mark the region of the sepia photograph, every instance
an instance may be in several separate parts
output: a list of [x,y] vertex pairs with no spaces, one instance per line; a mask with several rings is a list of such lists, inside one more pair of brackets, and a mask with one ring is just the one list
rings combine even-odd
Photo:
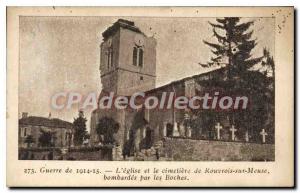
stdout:
[[235,17],[213,18],[171,18],[131,17],[127,18],[105,17],[20,17],[20,28],[19,123],[19,160],[96,160],[155,161],[275,161],[274,113],[275,71],[274,51],[275,27],[274,18],[245,18]]
[[[293,178],[293,91],[294,7],[230,7],[226,8],[196,7],[58,7],[47,7],[9,7],[8,12],[8,32],[13,32],[8,37],[8,53],[15,53],[8,56],[8,105],[8,122],[7,133],[9,163],[8,175],[15,173],[23,176],[21,181],[9,179],[11,185],[40,186],[111,186],[116,183],[120,186],[129,186],[133,180],[136,186],[290,186]],[[73,176],[78,180],[83,176],[82,181],[66,182],[66,176]],[[215,184],[214,180],[222,176],[229,179]],[[48,177],[54,180],[45,182],[39,180]],[[88,180],[91,175],[98,176],[92,180]],[[281,172],[282,177],[274,179]]]

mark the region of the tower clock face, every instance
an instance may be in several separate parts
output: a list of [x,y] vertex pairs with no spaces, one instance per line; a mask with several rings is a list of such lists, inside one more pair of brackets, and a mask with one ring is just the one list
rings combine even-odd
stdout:
[[144,44],[144,39],[143,35],[139,34],[136,35],[134,40],[136,45],[139,46],[143,46]]

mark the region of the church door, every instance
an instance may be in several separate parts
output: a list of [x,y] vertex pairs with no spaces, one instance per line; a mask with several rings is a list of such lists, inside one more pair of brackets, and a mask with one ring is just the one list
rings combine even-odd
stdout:
[[173,125],[169,123],[167,123],[166,128],[167,129],[166,136],[168,137],[172,137],[173,133]]
[[145,146],[147,149],[151,147],[152,145],[153,140],[152,139],[153,133],[153,129],[152,131],[150,127],[147,127],[146,130],[145,142]]

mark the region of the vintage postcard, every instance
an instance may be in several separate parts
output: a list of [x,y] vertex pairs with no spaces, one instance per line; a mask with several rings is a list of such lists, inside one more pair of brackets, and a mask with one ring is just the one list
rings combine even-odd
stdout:
[[237,187],[294,187],[294,7],[7,7],[7,186],[12,187]]

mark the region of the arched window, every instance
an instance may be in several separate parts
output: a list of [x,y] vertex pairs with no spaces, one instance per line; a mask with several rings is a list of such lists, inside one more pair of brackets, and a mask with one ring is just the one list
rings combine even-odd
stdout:
[[144,50],[140,47],[134,47],[133,50],[133,65],[136,66],[142,67],[143,65],[143,54],[144,56],[143,51]]
[[26,137],[27,135],[27,128],[24,128],[23,136]]
[[113,65],[113,48],[112,47],[108,49],[107,56],[107,64],[109,70]]
[[108,50],[106,54],[107,58],[107,69],[111,68],[110,67],[110,54]]
[[111,48],[110,51],[110,58],[111,68],[113,65],[113,48]]
[[138,49],[139,48],[135,47],[133,49],[133,65],[136,66],[137,66],[137,61]]
[[140,68],[141,67],[143,66],[143,50],[141,49],[139,49],[139,64],[138,62]]

